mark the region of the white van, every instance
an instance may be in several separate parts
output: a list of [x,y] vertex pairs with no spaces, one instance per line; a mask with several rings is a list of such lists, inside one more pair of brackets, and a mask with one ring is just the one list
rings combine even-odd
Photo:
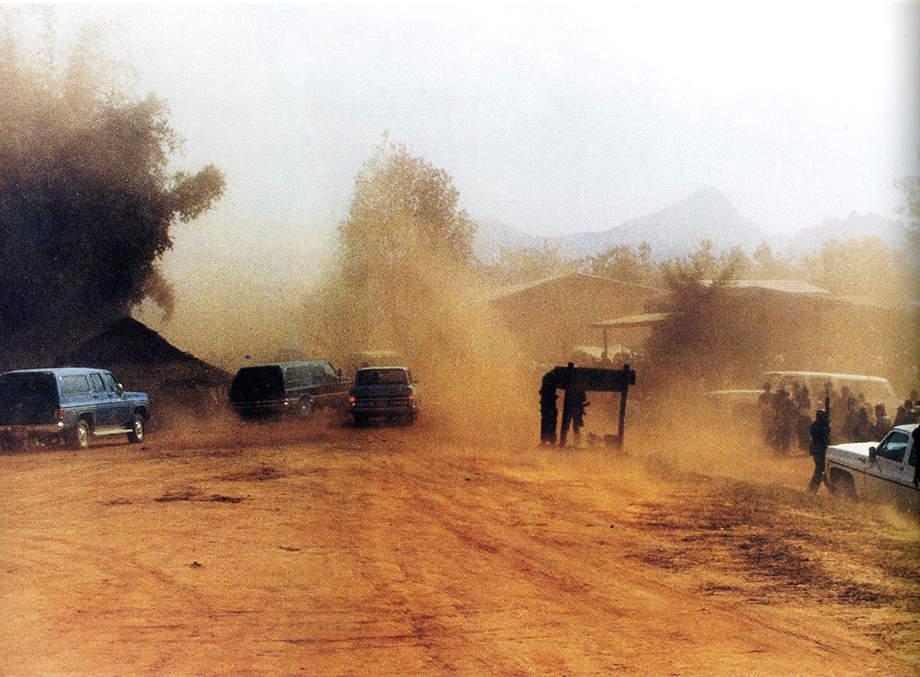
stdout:
[[889,382],[885,378],[860,375],[817,372],[793,371],[772,371],[765,374],[765,380],[771,384],[773,392],[783,387],[790,391],[795,383],[807,386],[813,410],[823,408],[824,397],[827,388],[839,394],[844,386],[853,396],[859,398],[861,394],[868,405],[884,404],[889,415],[892,416],[902,402],[898,398]]

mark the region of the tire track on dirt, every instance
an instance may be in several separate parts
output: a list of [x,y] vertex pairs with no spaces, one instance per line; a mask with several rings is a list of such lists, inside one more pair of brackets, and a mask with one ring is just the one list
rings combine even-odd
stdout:
[[[853,639],[842,629],[826,637],[801,634],[793,622],[757,611],[742,610],[739,598],[724,602],[708,599],[702,602],[692,586],[672,574],[658,570],[647,573],[628,566],[620,553],[649,537],[636,531],[622,516],[598,511],[596,507],[568,497],[556,487],[549,488],[510,477],[503,471],[489,473],[483,484],[493,487],[502,486],[501,496],[529,496],[539,524],[557,523],[554,532],[566,534],[563,538],[548,532],[529,530],[525,538],[508,538],[517,526],[534,520],[533,514],[521,515],[513,511],[524,499],[501,506],[491,505],[485,512],[491,520],[473,525],[464,524],[463,517],[472,514],[483,514],[482,506],[469,499],[471,493],[456,482],[444,482],[442,477],[432,478],[423,471],[412,479],[413,484],[426,492],[420,512],[437,516],[443,530],[472,545],[493,567],[504,568],[530,576],[554,591],[551,596],[558,600],[570,600],[580,614],[587,605],[593,614],[608,624],[611,617],[628,618],[629,622],[616,628],[617,633],[631,636],[629,642],[646,653],[655,648],[644,633],[632,631],[651,597],[680,601],[678,606],[689,610],[688,618],[705,612],[708,624],[731,629],[740,645],[736,651],[761,652],[767,629],[774,634],[769,644],[774,647],[794,641],[802,652],[815,654],[815,660],[822,660],[831,654],[844,661],[859,660],[864,644],[847,649]],[[579,532],[579,526],[595,526],[600,522],[610,522],[614,532],[600,540]],[[453,462],[452,469],[457,476],[469,471],[468,466]],[[623,603],[638,594],[639,605]],[[446,487],[453,490],[448,497],[443,496]],[[566,556],[569,548],[575,552],[571,557]]]

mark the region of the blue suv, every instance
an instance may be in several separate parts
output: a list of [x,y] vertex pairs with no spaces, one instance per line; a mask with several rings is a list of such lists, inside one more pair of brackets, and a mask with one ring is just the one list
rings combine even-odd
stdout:
[[45,444],[64,443],[73,448],[84,449],[88,447],[93,436],[125,434],[132,443],[144,441],[149,414],[149,398],[145,393],[125,392],[111,372],[101,369],[79,368],[55,368],[10,371],[0,375],[0,447],[29,440]]

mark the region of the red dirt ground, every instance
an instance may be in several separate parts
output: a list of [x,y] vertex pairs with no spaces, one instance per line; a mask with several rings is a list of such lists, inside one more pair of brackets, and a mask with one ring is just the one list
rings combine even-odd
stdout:
[[451,438],[425,426],[355,429],[331,421],[154,433],[141,446],[109,441],[84,452],[35,449],[0,456],[0,592],[0,673],[7,676],[376,675],[745,675],[917,675],[920,671],[920,530],[918,520],[881,506],[849,504],[803,491],[811,468],[809,458],[776,459],[757,450],[741,450],[725,464],[686,462],[675,446],[617,456],[603,449],[492,445]]

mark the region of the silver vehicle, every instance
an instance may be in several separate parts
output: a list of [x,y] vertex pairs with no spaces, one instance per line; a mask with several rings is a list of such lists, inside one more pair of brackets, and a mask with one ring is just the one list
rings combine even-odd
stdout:
[[900,507],[916,512],[920,509],[920,489],[913,483],[917,465],[917,450],[912,441],[912,434],[918,424],[910,424],[895,427],[879,442],[848,443],[829,447],[826,454],[826,476],[831,493],[840,494],[855,500],[870,499],[897,503]]

